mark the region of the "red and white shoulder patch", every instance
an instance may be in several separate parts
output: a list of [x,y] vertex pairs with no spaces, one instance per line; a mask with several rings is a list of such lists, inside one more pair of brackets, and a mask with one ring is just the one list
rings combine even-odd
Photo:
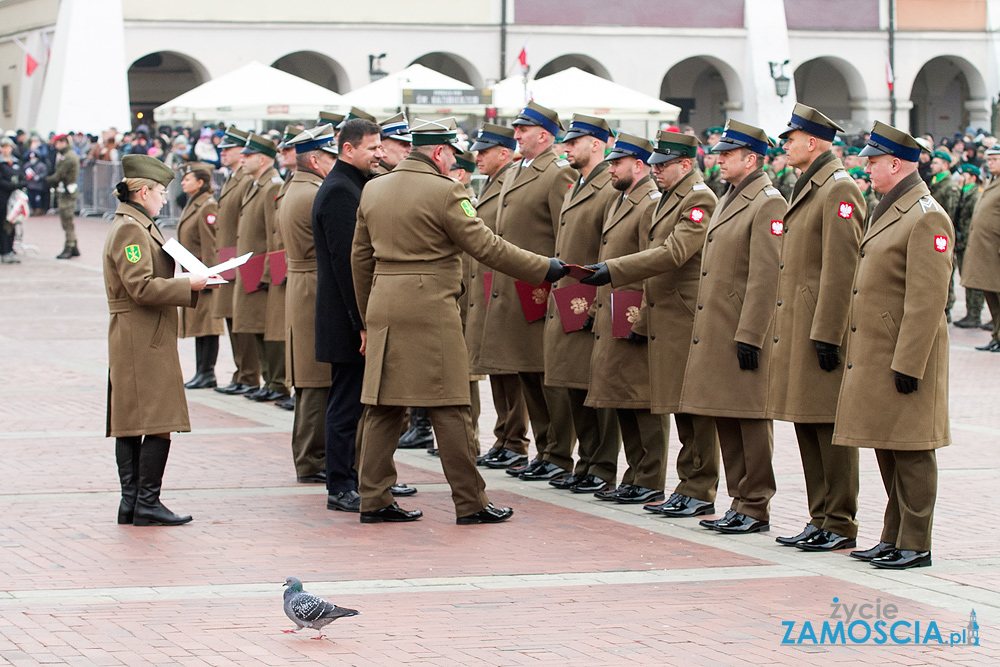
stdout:
[[217,216],[214,214],[209,214],[206,216],[206,220],[208,224],[214,224]]
[[847,202],[842,201],[839,205],[838,212],[839,217],[846,219],[850,219],[853,213],[854,206]]
[[779,220],[771,220],[771,233],[776,236],[783,235],[783,221]]
[[702,209],[698,208],[693,208],[690,213],[689,218],[692,222],[699,223],[703,221],[705,213]]
[[936,235],[934,239],[934,249],[939,252],[946,252],[948,248],[948,240],[947,236],[941,235]]

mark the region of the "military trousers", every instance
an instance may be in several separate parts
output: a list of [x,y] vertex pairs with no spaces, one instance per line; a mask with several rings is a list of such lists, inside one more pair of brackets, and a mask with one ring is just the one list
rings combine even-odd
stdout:
[[888,498],[885,512],[881,541],[891,543],[901,550],[930,551],[934,507],[936,500],[938,476],[935,450],[920,450],[916,451],[875,449],[876,456]]
[[567,395],[543,384],[543,372],[522,372],[518,374],[521,381],[536,447],[536,457],[565,470],[571,470],[573,466],[572,451],[575,435],[570,404]]
[[983,291],[984,299],[988,307],[991,317],[993,326],[992,335],[992,340],[996,341],[1000,341],[1000,293],[995,292]]
[[664,414],[653,414],[647,409],[619,408],[615,410],[620,429],[628,468],[622,478],[622,483],[661,491],[664,489],[667,451],[668,423]]
[[257,387],[260,383],[260,361],[256,343],[253,334],[234,333],[232,329],[233,321],[231,317],[225,319],[226,324],[236,369],[230,382]]
[[259,334],[251,334],[255,341],[260,361],[262,379],[264,388],[286,396],[289,392],[285,382],[285,341],[265,341],[263,332]]
[[[363,412],[361,397],[364,374],[364,363],[331,363],[331,385],[328,390],[325,419],[325,452],[328,494],[332,495],[358,489],[357,465],[357,452],[358,432]],[[394,443],[399,438],[399,421],[395,427]]]
[[845,537],[853,538],[857,537],[857,519],[859,484],[859,453],[857,448],[832,445],[834,423],[794,423],[804,473],[811,525]]
[[[965,288],[965,294],[966,314],[980,319],[984,301],[983,291],[975,288]],[[954,251],[953,259],[955,267],[957,267],[959,275],[961,275],[965,249]],[[954,301],[954,274],[953,272],[949,288],[948,308],[950,308]]]
[[506,374],[498,375],[490,374],[489,378],[497,419],[493,431],[496,441],[493,447],[503,447],[522,455],[527,455],[529,442],[527,435],[529,423],[528,413],[520,378],[515,374]]
[[[477,470],[475,461],[478,445],[473,435],[470,406],[451,406],[427,407],[437,441],[439,456],[445,476],[452,490],[452,497],[458,517],[473,514],[485,508],[489,501],[485,491],[485,483]],[[398,479],[393,457],[398,441],[398,424],[405,406],[367,405],[365,411],[363,436],[360,448],[358,474],[361,499],[361,511],[374,511],[391,505],[394,501],[390,489]]]
[[714,417],[681,413],[676,413],[674,419],[681,447],[676,460],[676,469],[679,481],[674,492],[699,500],[715,503],[720,473],[720,447]]
[[291,447],[297,477],[311,476],[326,470],[325,453],[325,423],[328,389],[308,387],[296,389]]
[[771,420],[715,417],[728,490],[732,500],[731,509],[757,520],[769,521],[769,503],[777,489],[772,466],[773,444],[773,425]]
[[470,380],[470,409],[474,435],[477,445],[477,457],[479,448],[479,420],[481,413],[481,399],[479,391],[479,385],[478,381]]
[[63,193],[57,194],[57,206],[61,225],[65,235],[65,245],[68,247],[77,247],[77,237],[75,232],[74,215],[75,202],[76,196]]
[[578,438],[577,461],[573,472],[579,475],[594,475],[613,486],[617,476],[617,462],[621,444],[621,433],[616,412],[613,408],[593,408],[583,405],[588,393],[587,389],[550,387],[550,389],[562,390],[568,393],[574,429]]

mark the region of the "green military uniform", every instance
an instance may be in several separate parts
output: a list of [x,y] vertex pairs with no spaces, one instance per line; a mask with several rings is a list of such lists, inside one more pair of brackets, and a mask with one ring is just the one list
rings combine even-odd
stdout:
[[[46,182],[49,187],[55,187],[57,204],[61,225],[65,235],[65,248],[63,254],[67,256],[79,256],[77,239],[73,217],[75,203],[78,193],[78,184],[80,159],[68,144],[59,152],[53,173],[46,177]],[[61,135],[62,139],[66,140],[65,135]],[[61,139],[57,136],[56,141]]]
[[[955,247],[954,256],[956,268],[961,276],[965,251],[969,237],[973,212],[982,192],[978,180],[980,173],[979,168],[969,164],[963,164],[960,168],[960,172],[973,174],[977,180],[960,187],[953,221],[955,229]],[[973,326],[979,326],[984,299],[983,291],[973,288],[965,289],[966,312],[966,322]],[[954,274],[949,284],[949,296],[948,303],[949,309],[954,302]]]

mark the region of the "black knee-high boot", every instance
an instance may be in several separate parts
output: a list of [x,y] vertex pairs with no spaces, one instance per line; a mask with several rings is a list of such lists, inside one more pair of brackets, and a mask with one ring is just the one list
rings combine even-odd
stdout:
[[218,336],[203,336],[195,338],[196,366],[196,375],[183,386],[190,389],[212,388],[218,386],[214,370],[219,348]]
[[116,455],[121,487],[121,498],[117,520],[119,524],[132,524],[137,496],[139,471],[139,453],[141,442],[141,436],[116,438]]
[[159,501],[163,475],[169,452],[170,439],[146,435],[139,450],[139,475],[138,492],[133,523],[137,526],[162,525],[179,525],[191,521],[192,517],[188,515],[175,515]]
[[398,448],[404,449],[409,448],[432,448],[434,443],[432,427],[429,414],[426,408],[420,408],[410,407],[410,418],[408,430],[400,436],[398,443]]

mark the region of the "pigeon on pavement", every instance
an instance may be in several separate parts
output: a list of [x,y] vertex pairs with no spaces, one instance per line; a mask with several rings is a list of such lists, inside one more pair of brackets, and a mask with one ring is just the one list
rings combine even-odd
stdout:
[[[283,585],[287,587],[283,594],[284,602],[283,606],[285,614],[296,624],[296,628],[292,630],[284,630],[285,633],[293,633],[304,628],[311,628],[321,632],[322,628],[338,618],[358,615],[360,611],[339,607],[330,603],[317,596],[304,591],[300,580],[295,577],[288,577]],[[322,633],[312,639],[321,639],[326,636]]]

